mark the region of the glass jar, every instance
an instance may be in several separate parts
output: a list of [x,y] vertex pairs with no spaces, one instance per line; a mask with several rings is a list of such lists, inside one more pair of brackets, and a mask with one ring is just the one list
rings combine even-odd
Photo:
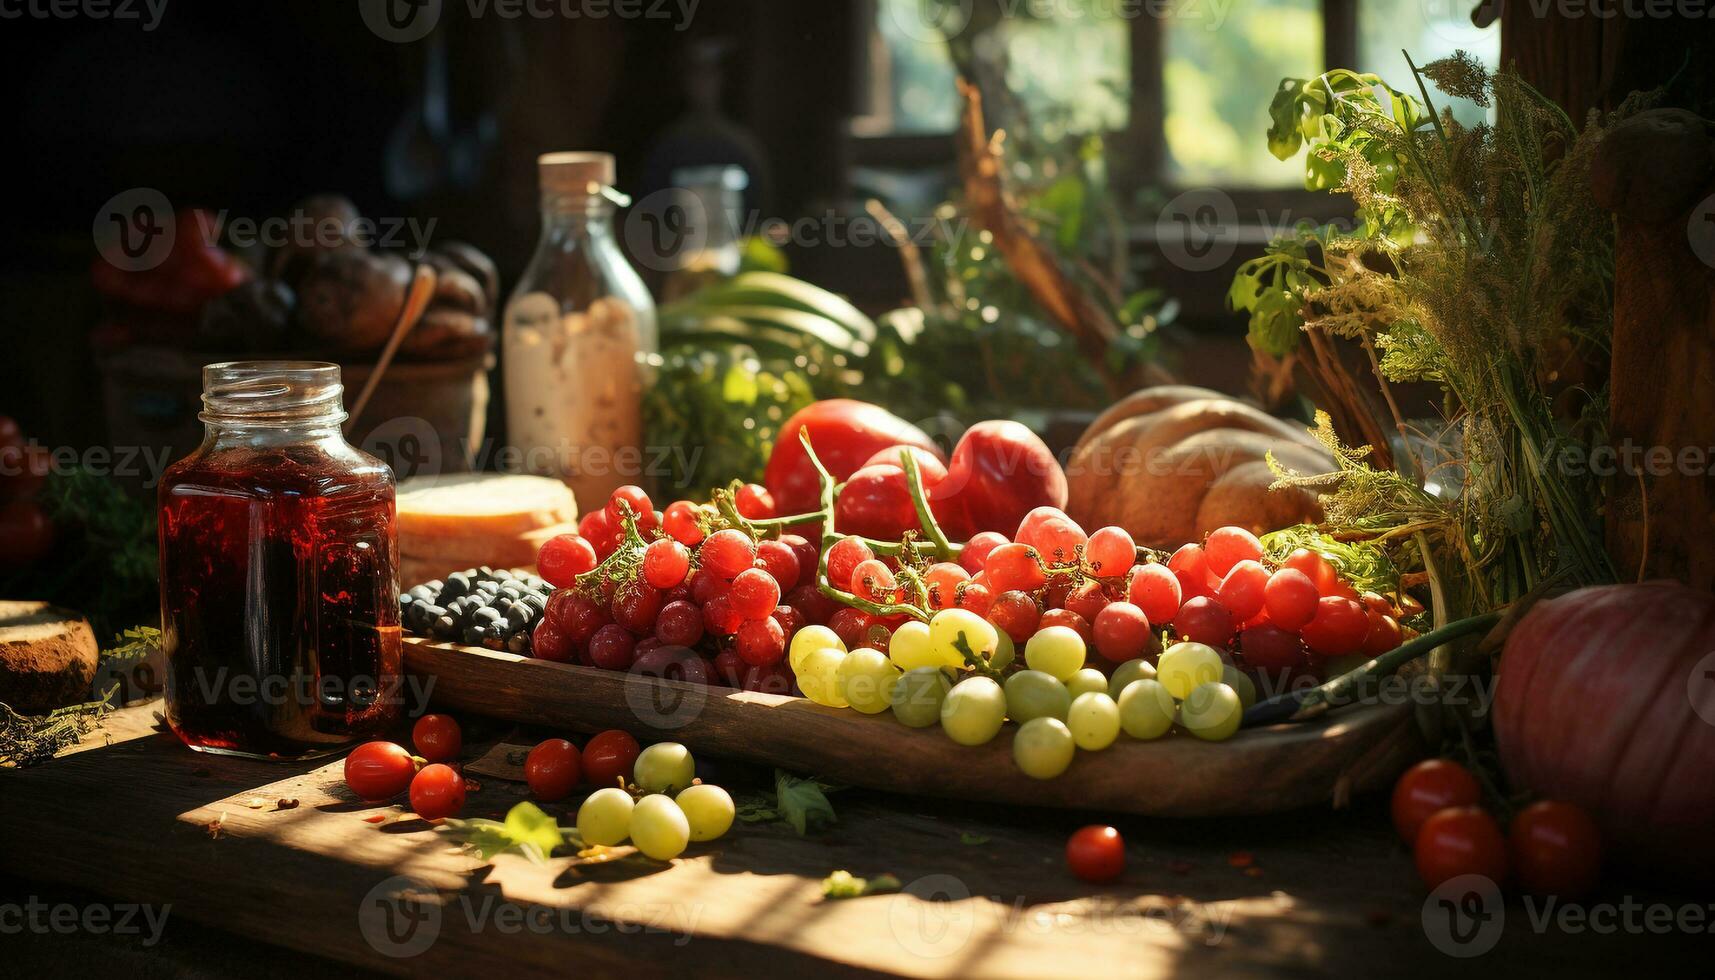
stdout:
[[642,397],[647,357],[656,351],[656,313],[650,293],[617,246],[613,228],[613,159],[610,154],[566,152],[540,156],[542,232],[538,247],[510,298],[504,316],[503,352],[508,435],[524,471],[562,478],[584,508],[602,505],[617,486],[644,482]]
[[391,728],[402,713],[402,681],[393,476],[386,466],[348,444],[341,433],[343,391],[338,365],[304,361],[219,362],[203,368],[205,438],[199,448],[167,469],[158,490],[162,639],[167,667],[166,718],[174,732],[193,750],[286,760],[329,753]]

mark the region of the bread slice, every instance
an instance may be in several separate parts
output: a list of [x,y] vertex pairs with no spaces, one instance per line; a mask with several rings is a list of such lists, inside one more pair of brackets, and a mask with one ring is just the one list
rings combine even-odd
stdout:
[[511,539],[545,527],[577,521],[577,505],[572,491],[558,480],[539,476],[504,474],[445,474],[406,480],[397,488],[398,529],[402,551],[408,552],[411,540],[441,537]]

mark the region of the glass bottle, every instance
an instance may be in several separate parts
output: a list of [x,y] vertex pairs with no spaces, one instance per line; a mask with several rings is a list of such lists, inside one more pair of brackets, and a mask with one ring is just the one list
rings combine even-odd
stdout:
[[600,507],[620,485],[644,482],[642,397],[647,357],[656,351],[656,314],[650,294],[615,242],[613,224],[614,157],[607,153],[563,152],[540,156],[542,232],[538,247],[509,300],[504,319],[505,388],[509,439],[525,472],[557,476],[570,486],[582,508]]
[[303,360],[212,363],[203,369],[205,439],[199,448],[167,469],[158,490],[162,638],[167,665],[166,714],[170,727],[194,750],[224,754],[287,759],[327,754],[391,728],[403,713],[394,480],[386,466],[348,444],[341,433],[343,391],[338,365]]

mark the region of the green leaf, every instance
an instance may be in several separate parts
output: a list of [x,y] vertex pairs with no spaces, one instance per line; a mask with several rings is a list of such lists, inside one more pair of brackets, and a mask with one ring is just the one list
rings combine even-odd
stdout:
[[568,831],[558,826],[557,822],[533,803],[526,801],[517,804],[508,812],[503,822],[479,818],[445,821],[445,826],[451,834],[486,860],[491,860],[499,854],[513,852],[522,854],[534,863],[543,863],[566,839]]
[[781,819],[790,824],[801,837],[820,822],[833,823],[838,819],[824,792],[824,784],[812,779],[794,776],[776,769],[776,805]]

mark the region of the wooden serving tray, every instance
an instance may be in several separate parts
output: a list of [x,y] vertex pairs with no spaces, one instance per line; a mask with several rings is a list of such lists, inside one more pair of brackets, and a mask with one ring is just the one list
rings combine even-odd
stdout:
[[842,784],[893,792],[1005,803],[1180,817],[1257,814],[1341,802],[1352,794],[1382,787],[1423,751],[1410,704],[1353,706],[1314,722],[1243,730],[1227,742],[1211,743],[1175,733],[1150,743],[1121,738],[1105,752],[1079,752],[1067,772],[1046,782],[1026,776],[1012,763],[1012,725],[984,747],[960,746],[935,728],[909,729],[885,713],[875,716],[815,704],[805,699],[704,686],[559,663],[407,636],[404,641],[407,669],[434,678],[430,696],[437,705],[517,722],[587,732],[616,728],[683,742],[695,751],[771,765]]

